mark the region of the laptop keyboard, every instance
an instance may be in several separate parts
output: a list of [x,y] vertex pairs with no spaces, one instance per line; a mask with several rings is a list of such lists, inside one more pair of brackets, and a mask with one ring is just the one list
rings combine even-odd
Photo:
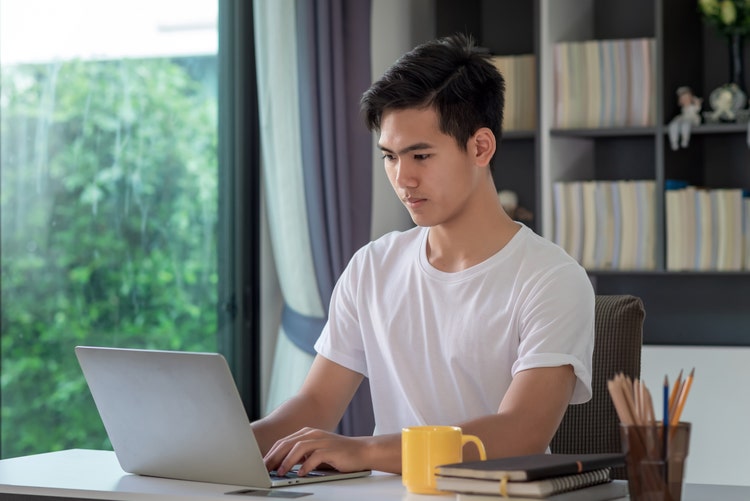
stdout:
[[[295,478],[299,477],[296,470],[289,471],[284,475],[278,475],[275,470],[269,473],[272,479],[279,479],[288,478],[286,479]],[[307,476],[314,477],[325,476],[327,475],[323,472],[312,471],[307,474]]]

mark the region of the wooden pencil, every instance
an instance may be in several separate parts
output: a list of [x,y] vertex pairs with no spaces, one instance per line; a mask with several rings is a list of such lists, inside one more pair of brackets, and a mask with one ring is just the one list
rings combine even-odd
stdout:
[[695,369],[693,368],[682,386],[679,394],[677,400],[676,409],[670,420],[670,425],[674,426],[678,424],[688,396],[692,383],[694,377],[694,373]]

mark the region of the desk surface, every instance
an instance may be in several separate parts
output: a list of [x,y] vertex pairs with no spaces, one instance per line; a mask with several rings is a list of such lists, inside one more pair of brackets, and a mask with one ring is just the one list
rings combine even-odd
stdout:
[[[33,496],[52,496],[75,499],[161,501],[171,501],[191,499],[195,501],[253,501],[267,498],[242,495],[230,495],[226,493],[247,488],[235,486],[164,479],[127,474],[121,469],[113,452],[74,449],[70,450],[4,460],[0,461],[0,493],[24,495],[17,499],[28,499]],[[407,493],[402,485],[400,476],[375,472],[371,477],[282,488],[283,492],[300,492],[313,494],[298,499],[305,500],[352,501],[378,501],[397,500],[404,501],[451,500],[450,496],[421,496]],[[724,501],[745,501],[750,498],[750,486],[725,486],[688,484],[683,495],[683,501],[707,501],[720,499]]]

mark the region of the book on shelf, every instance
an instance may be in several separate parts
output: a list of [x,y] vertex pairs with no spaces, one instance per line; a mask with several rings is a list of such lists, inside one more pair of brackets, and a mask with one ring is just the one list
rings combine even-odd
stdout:
[[438,466],[436,470],[436,475],[445,476],[493,480],[524,481],[547,479],[551,477],[576,474],[624,465],[624,455],[620,453],[598,453],[596,454],[537,454],[509,457],[479,461],[455,463]]
[[611,265],[613,269],[621,269],[621,260],[620,255],[622,247],[622,207],[620,186],[620,182],[612,182],[608,184],[611,192],[611,208],[612,212],[611,216],[612,222]]
[[554,89],[556,101],[554,123],[557,128],[584,128],[652,126],[656,124],[655,78],[655,38],[636,38],[634,39],[571,41],[558,42],[554,47]]
[[582,43],[582,53],[583,65],[586,69],[586,82],[587,94],[585,102],[586,108],[586,115],[584,121],[585,125],[594,124],[601,125],[602,94],[601,89],[602,69],[600,61],[600,57],[599,42],[595,40],[589,40]]
[[667,234],[666,248],[667,252],[667,271],[683,271],[700,269],[697,261],[700,250],[701,242],[698,237],[703,231],[700,227],[700,217],[698,213],[699,194],[697,188],[686,183],[679,183],[673,180],[667,180],[665,195]]
[[559,43],[553,47],[554,57],[554,69],[555,117],[555,126],[561,128],[568,128],[569,111],[569,101],[567,97],[570,92],[569,88],[570,84],[568,75],[566,70],[569,64],[568,57],[567,44]]
[[[578,489],[541,498],[547,501],[605,501],[627,499],[629,493],[627,481],[621,480],[616,480],[608,482]],[[511,496],[503,497],[497,494],[456,493],[456,501],[528,501],[529,497],[515,496]]]
[[613,191],[614,182],[600,182],[597,188],[600,217],[598,221],[598,228],[597,232],[599,243],[599,252],[597,256],[598,269],[613,269],[617,268],[617,264],[614,260],[616,240],[620,240],[615,237],[615,231],[619,229],[619,225],[615,221],[616,214],[615,201]]
[[710,191],[706,189],[696,190],[696,199],[695,203],[697,224],[696,225],[696,258],[695,265],[697,270],[703,271],[710,270],[714,259],[715,250],[712,235],[712,208]]
[[590,270],[612,269],[617,270],[656,269],[656,251],[655,180],[619,180],[615,181],[558,181],[553,184],[554,241],[586,268]]
[[656,268],[656,185],[654,180],[640,180],[635,182],[637,207],[637,223],[639,230],[639,237],[637,241],[635,269],[644,270],[652,270]]
[[552,187],[553,193],[554,215],[554,242],[567,251],[570,247],[569,236],[570,238],[570,231],[569,224],[571,223],[570,204],[568,197],[567,183],[561,182],[555,182]]
[[567,183],[567,199],[569,203],[566,209],[569,215],[568,226],[569,232],[568,241],[569,249],[567,249],[570,255],[579,262],[582,262],[584,225],[583,218],[583,200],[582,187],[581,183]]
[[601,40],[599,47],[599,53],[601,70],[600,87],[601,102],[600,105],[601,111],[599,123],[601,127],[612,127],[615,123],[615,70],[613,57],[614,53],[614,46],[612,40]]
[[626,123],[630,126],[645,126],[654,125],[656,121],[655,84],[655,59],[655,43],[653,39],[647,38],[638,38],[627,41],[628,64],[630,80],[629,112]]
[[436,489],[457,493],[490,494],[498,496],[513,496],[525,498],[546,498],[553,495],[578,490],[590,486],[611,482],[610,467],[576,474],[556,476],[539,480],[523,481],[507,481],[445,476],[436,476]]
[[638,216],[637,205],[636,186],[634,181],[621,181],[616,183],[619,193],[621,220],[620,232],[621,231],[618,269],[625,270],[632,270],[636,269],[636,260],[639,237],[638,233],[640,229],[638,225]]
[[520,110],[519,128],[522,130],[532,130],[536,129],[537,123],[537,96],[536,92],[537,86],[536,56],[532,55],[523,55],[518,57],[518,62],[520,66],[521,70],[517,79],[517,87],[522,88],[524,93],[519,94]]
[[613,54],[615,69],[615,79],[617,86],[614,96],[615,102],[615,116],[614,125],[617,127],[624,127],[628,125],[627,118],[628,102],[631,94],[629,83],[629,76],[630,72],[628,67],[627,48],[624,40],[616,40],[614,43],[614,56]]
[[583,231],[583,242],[581,263],[584,268],[588,269],[592,269],[596,267],[597,219],[598,210],[596,198],[597,185],[597,181],[582,181],[582,188]]
[[536,57],[532,54],[522,54],[520,55],[498,55],[492,56],[492,62],[504,78],[506,87],[503,126],[503,131],[532,130],[536,129],[536,104],[537,100],[536,91]]
[[674,180],[667,180],[665,187],[666,238],[666,268],[670,271],[680,271],[685,269],[684,265],[685,261],[683,254],[685,250],[683,239],[685,234],[686,214],[682,205],[683,193],[687,183]]
[[642,54],[640,50],[640,44],[636,43],[640,40],[628,40],[625,44],[627,61],[629,84],[629,92],[628,105],[626,113],[626,124],[633,126],[638,125],[644,125],[641,123],[642,109],[646,107],[644,101],[646,97],[643,93],[642,83],[644,78],[643,61]]
[[567,87],[569,94],[565,98],[569,100],[568,111],[569,115],[568,122],[571,127],[576,128],[582,128],[586,126],[587,92],[587,72],[584,66],[584,47],[583,42],[571,42],[567,45],[569,66],[565,70],[569,83]]
[[600,181],[595,183],[594,196],[594,202],[595,228],[593,232],[594,247],[593,262],[592,269],[603,269],[607,267],[605,259],[608,236],[611,226],[608,225],[607,208],[609,206],[605,182]]
[[692,270],[696,269],[696,258],[698,242],[697,235],[697,226],[698,222],[696,208],[696,194],[697,190],[695,186],[687,186],[681,196],[680,207],[683,212],[683,222],[681,243],[684,249],[682,253],[682,257],[684,264],[684,269]]
[[716,269],[720,271],[738,271],[742,269],[742,191],[738,189],[728,189],[713,189],[716,201],[718,228]]
[[657,119],[656,112],[657,108],[656,89],[656,43],[655,39],[647,39],[642,39],[645,60],[644,65],[645,75],[643,80],[644,90],[644,94],[646,96],[646,104],[643,116],[642,125],[647,126],[652,125],[656,125]]
[[665,182],[666,260],[666,268],[670,271],[707,270],[726,271],[739,271],[747,268],[747,257],[748,226],[742,190],[734,188],[700,188],[688,185],[686,181],[670,180]]

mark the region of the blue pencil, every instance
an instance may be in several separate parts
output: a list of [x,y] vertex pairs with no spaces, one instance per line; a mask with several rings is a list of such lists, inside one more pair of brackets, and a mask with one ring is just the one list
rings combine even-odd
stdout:
[[669,421],[669,389],[668,378],[666,374],[664,378],[663,391],[663,417],[662,444],[662,454],[665,462],[667,458],[667,437]]

